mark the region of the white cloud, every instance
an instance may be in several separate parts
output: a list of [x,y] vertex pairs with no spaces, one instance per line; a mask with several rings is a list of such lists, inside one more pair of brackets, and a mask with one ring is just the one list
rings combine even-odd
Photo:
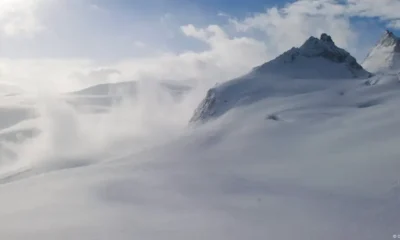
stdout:
[[38,10],[39,6],[49,0],[0,0],[0,29],[4,34],[8,36],[25,35],[31,35],[44,29],[43,24],[39,20],[38,15]]
[[77,72],[74,73],[69,76],[73,80],[78,80],[83,83],[86,83],[91,84],[96,83],[115,82],[115,80],[112,80],[118,78],[119,75],[121,75],[121,72],[115,69],[109,68],[95,68],[94,69],[90,69],[87,73]]
[[389,27],[397,29],[400,29],[400,20],[394,20],[390,22]]
[[[243,19],[230,19],[228,26],[212,24],[202,27],[198,27],[192,24],[181,26],[180,29],[184,36],[200,41],[208,47],[204,50],[196,52],[189,50],[179,53],[164,51],[151,57],[126,59],[106,64],[99,64],[92,60],[82,59],[60,60],[39,60],[35,59],[23,60],[0,59],[0,80],[9,81],[14,81],[32,88],[39,87],[59,91],[67,91],[93,84],[108,81],[119,81],[153,79],[184,80],[197,80],[205,89],[218,82],[227,80],[245,73],[252,68],[272,58],[294,46],[299,46],[311,35],[317,36],[323,32],[331,34],[338,45],[345,48],[358,47],[357,42],[358,30],[353,28],[349,16],[354,15],[363,10],[365,4],[353,0],[345,5],[339,4],[333,0],[300,0],[282,8],[274,7],[261,13],[257,13]],[[173,14],[167,14],[161,20],[168,30],[173,31],[179,28],[173,20]],[[158,51],[150,43],[137,41],[132,44],[139,49],[146,46],[145,50]],[[259,38],[254,37],[254,30],[262,32],[265,37]],[[385,0],[392,5],[394,1]],[[23,7],[23,12],[30,8]],[[28,0],[32,4],[35,0]],[[21,67],[25,71],[20,71]]]
[[206,41],[212,33],[210,29],[196,29],[196,27],[194,25],[190,24],[191,25],[182,26],[181,29],[182,31],[186,36],[193,37],[200,40]]
[[206,88],[210,87],[217,82],[224,81],[245,73],[255,66],[266,60],[267,56],[266,48],[264,43],[248,38],[241,38],[229,37],[222,29],[217,26],[210,26],[204,29],[195,27],[190,25],[181,28],[187,35],[199,39],[208,45],[208,49],[200,52],[187,51],[181,54],[167,53],[159,55],[155,57],[126,60],[115,64],[111,68],[118,69],[121,73],[121,80],[157,79],[172,80],[196,80]]
[[[231,37],[219,26],[215,25],[211,25],[205,28],[197,28],[192,25],[182,26],[182,30],[187,36],[195,38],[209,45],[210,49],[206,51],[197,54],[198,59],[202,59],[203,62],[236,72],[234,69],[241,69],[242,72],[245,69],[249,69],[254,66],[263,62],[268,58],[266,45],[262,42],[249,37]],[[185,54],[190,55],[190,53]]]
[[0,81],[12,83],[18,85],[22,88],[28,90],[34,90],[54,92],[66,91],[84,86],[84,82],[80,79],[71,77],[71,74],[83,71],[88,71],[92,69],[96,69],[96,65],[90,60],[78,59],[13,59],[0,58]]
[[174,53],[163,53],[153,57],[127,59],[112,63],[102,65],[90,60],[79,59],[63,60],[48,59],[44,60],[35,59],[23,60],[0,59],[0,80],[7,81],[12,81],[30,89],[38,88],[50,91],[68,91],[98,83],[137,80],[197,80],[198,86],[205,89],[209,88],[217,82],[221,82],[245,73],[253,67],[262,63],[268,58],[265,44],[254,39],[243,37],[229,37],[221,27],[214,25],[202,29],[190,25],[182,27],[182,31],[190,37],[195,37],[208,45],[208,49],[200,52],[187,51],[180,54]]
[[346,17],[339,14],[344,11],[344,7],[331,1],[317,1],[301,0],[281,8],[274,7],[269,9],[262,13],[257,13],[242,20],[234,19],[229,20],[236,26],[237,31],[248,32],[246,31],[257,30],[265,33],[268,44],[276,49],[276,53],[280,53],[292,47],[302,44],[306,39],[312,35],[317,36],[324,32],[330,34],[339,46],[346,48],[349,47],[350,43],[355,41],[356,37],[355,31],[351,28],[350,20]]
[[228,14],[224,12],[218,12],[217,16],[218,15],[220,17],[226,17],[230,18],[231,16]]
[[347,14],[352,16],[373,17],[377,17],[382,20],[389,21],[389,26],[398,28],[400,27],[397,23],[400,18],[400,1],[396,0],[348,0],[346,5],[347,9]]

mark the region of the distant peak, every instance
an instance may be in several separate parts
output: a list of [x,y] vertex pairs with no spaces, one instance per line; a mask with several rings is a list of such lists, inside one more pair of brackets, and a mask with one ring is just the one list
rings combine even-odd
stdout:
[[400,71],[400,38],[391,31],[387,29],[374,48],[372,48],[364,61],[363,66],[367,69],[372,72],[379,72],[396,71]]
[[[303,73],[299,72],[296,76],[297,79],[301,76],[310,78],[313,75],[302,74],[308,72],[303,67],[309,64],[309,69],[316,69],[315,64],[332,64],[329,68],[333,68],[336,66],[341,65],[345,67],[341,75],[335,75],[337,76],[349,76],[355,78],[371,77],[371,74],[363,69],[363,68],[351,54],[345,50],[336,46],[330,35],[323,33],[319,38],[312,36],[307,39],[304,44],[299,47],[300,48],[295,47],[282,54],[275,59],[260,66],[255,68],[255,72],[280,72],[276,69],[290,68],[294,68],[301,65],[304,72]],[[331,73],[319,75],[318,76],[323,78],[327,78],[331,77]],[[282,70],[282,72],[292,70]],[[286,75],[291,74],[285,72]],[[345,74],[350,73],[350,76]],[[340,78],[342,77],[335,77]]]
[[335,62],[343,62],[351,55],[346,51],[336,46],[330,35],[323,33],[319,39],[315,37],[311,36],[299,49],[301,55],[309,57],[322,57],[326,58]]
[[387,29],[385,32],[385,36],[388,37],[390,37],[398,39],[398,37],[391,31]]
[[380,41],[378,45],[389,46],[400,45],[400,38],[395,35],[392,31],[388,30],[386,30]]
[[313,36],[310,37],[300,48],[304,50],[309,49],[313,49],[317,48],[322,49],[332,49],[330,50],[337,49],[337,48],[331,36],[325,33],[322,33],[319,39]]
[[334,41],[333,41],[331,36],[325,33],[322,33],[319,39],[313,36],[309,37],[309,38],[305,43],[304,45],[309,46],[314,45],[321,45],[321,44],[330,46],[331,45],[335,45]]

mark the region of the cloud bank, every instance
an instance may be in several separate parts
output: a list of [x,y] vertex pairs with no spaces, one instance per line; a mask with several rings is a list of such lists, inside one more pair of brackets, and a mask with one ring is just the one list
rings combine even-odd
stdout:
[[41,31],[45,28],[39,17],[40,8],[51,0],[0,0],[0,30],[6,37],[17,36],[31,36]]

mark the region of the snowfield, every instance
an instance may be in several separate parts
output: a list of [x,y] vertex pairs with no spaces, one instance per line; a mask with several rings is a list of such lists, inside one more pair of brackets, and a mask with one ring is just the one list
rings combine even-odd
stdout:
[[[103,90],[115,85],[97,87],[82,91],[87,95],[75,94],[39,98],[22,93],[14,96],[3,96],[0,126],[1,156],[0,167],[0,239],[19,240],[25,239],[44,240],[173,239],[227,239],[231,240],[254,239],[319,239],[330,240],[347,239],[362,240],[393,239],[393,234],[400,234],[400,130],[399,125],[400,79],[397,74],[381,74],[366,78],[293,78],[264,72],[260,75],[248,75],[213,88],[216,93],[215,102],[205,106],[207,114],[189,124],[195,108],[201,100],[195,87],[180,86],[178,98],[173,90],[154,84],[139,84],[133,96],[126,94],[116,96]],[[104,102],[90,101],[94,97],[109,99]]]

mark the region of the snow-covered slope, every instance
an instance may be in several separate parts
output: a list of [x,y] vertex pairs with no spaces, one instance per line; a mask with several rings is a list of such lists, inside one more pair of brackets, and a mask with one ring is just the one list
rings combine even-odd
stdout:
[[[230,240],[256,239],[303,240],[315,239],[334,240],[342,239],[361,240],[392,239],[394,234],[399,234],[400,185],[399,170],[400,113],[397,109],[400,98],[398,82],[382,79],[382,83],[369,86],[350,81],[338,81],[335,88],[326,88],[299,95],[288,95],[273,99],[265,99],[226,115],[224,121],[214,121],[194,129],[183,129],[181,134],[167,137],[163,145],[152,145],[160,136],[148,138],[147,150],[138,152],[132,150],[139,143],[128,139],[123,142],[129,152],[110,154],[109,146],[117,139],[109,139],[109,144],[96,146],[105,152],[97,152],[83,144],[92,133],[89,125],[84,125],[86,134],[70,134],[77,127],[61,113],[59,128],[54,129],[56,134],[64,133],[51,142],[52,150],[68,150],[71,155],[64,158],[51,154],[49,160],[28,165],[32,168],[4,175],[0,181],[0,239],[15,240],[58,240],[81,239],[89,240],[130,239],[159,240],[163,239],[185,240],[189,239]],[[33,140],[32,147],[39,151],[43,147]],[[28,159],[42,155],[32,151]],[[165,119],[160,119],[160,124],[170,128]],[[101,118],[95,117],[91,123],[95,125]],[[124,128],[128,135],[132,128]],[[178,112],[168,112],[172,116]],[[109,125],[115,129],[119,125]]]
[[[219,116],[233,108],[228,114],[194,128],[186,126],[193,109],[188,107],[193,99],[187,96],[175,101],[168,91],[159,91],[159,84],[150,84],[149,88],[137,87],[138,101],[103,106],[109,110],[101,113],[82,112],[79,107],[83,98],[102,96],[114,98],[107,90],[110,86],[98,86],[79,94],[35,98],[29,98],[24,95],[1,97],[0,142],[0,239],[15,240],[69,240],[73,239],[100,240],[118,239],[163,240],[167,239],[180,240],[194,239],[221,240],[265,239],[276,240],[340,240],[372,240],[398,238],[400,218],[400,183],[399,170],[400,112],[398,108],[400,97],[399,75],[393,74],[380,74],[367,79],[331,79],[330,75],[320,78],[291,78],[283,71],[269,72],[269,67],[264,65],[247,75],[210,90],[204,105],[211,115],[201,115],[207,118]],[[339,51],[327,65],[326,69],[348,69],[348,62],[337,62],[345,53]],[[317,62],[321,64],[321,51],[315,50]],[[88,108],[97,108],[99,104],[88,104]],[[331,42],[326,35],[321,41]],[[194,89],[186,93],[195,96]]]
[[335,86],[337,81],[343,81],[343,79],[349,79],[366,78],[371,77],[371,74],[363,69],[357,62],[355,58],[346,51],[336,46],[330,36],[326,34],[322,34],[320,39],[311,36],[300,48],[293,48],[273,60],[253,69],[253,71],[246,75],[230,81],[209,90],[205,98],[195,112],[191,122],[203,121],[220,116],[235,106],[240,106],[254,102],[267,97],[274,97],[298,94],[317,90],[330,86]]
[[396,72],[400,72],[400,38],[396,36],[393,32],[387,31],[386,32],[379,41],[376,46],[372,49],[363,63],[363,67],[368,70],[372,72],[385,72],[389,71]]

